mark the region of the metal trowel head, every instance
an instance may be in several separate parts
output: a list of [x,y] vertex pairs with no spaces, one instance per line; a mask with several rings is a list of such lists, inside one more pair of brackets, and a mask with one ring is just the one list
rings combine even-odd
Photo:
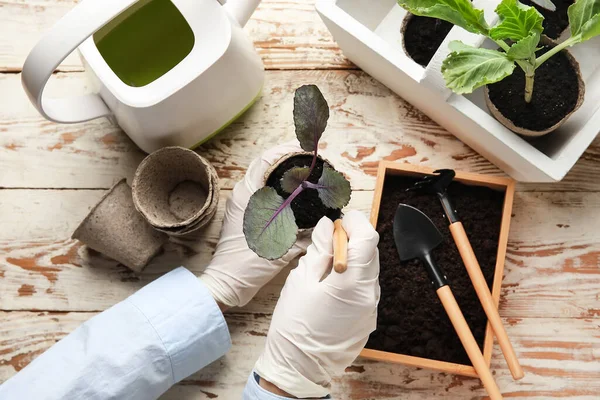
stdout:
[[401,261],[405,261],[417,258],[423,258],[439,245],[443,242],[443,237],[433,222],[422,212],[414,207],[404,204],[399,204],[394,219],[393,229],[395,242]]

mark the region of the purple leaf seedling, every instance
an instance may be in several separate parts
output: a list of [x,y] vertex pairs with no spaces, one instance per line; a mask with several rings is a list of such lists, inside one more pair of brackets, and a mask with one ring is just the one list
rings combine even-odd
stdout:
[[316,85],[305,85],[296,90],[294,100],[294,120],[297,138],[303,150],[314,153],[310,167],[294,167],[287,170],[281,179],[281,189],[290,195],[284,199],[273,187],[265,186],[253,194],[245,211],[243,229],[249,247],[259,256],[271,260],[281,258],[295,243],[298,233],[298,228],[291,204],[304,190],[316,190],[319,198],[325,207],[332,209],[341,209],[348,204],[351,194],[350,184],[343,175],[325,163],[320,177],[316,183],[308,181],[318,161],[318,143],[326,127],[329,116],[329,106]]

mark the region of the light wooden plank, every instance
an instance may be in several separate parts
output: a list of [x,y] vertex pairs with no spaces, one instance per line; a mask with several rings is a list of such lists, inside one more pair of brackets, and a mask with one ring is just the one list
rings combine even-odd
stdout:
[[[245,29],[263,59],[267,69],[328,69],[353,68],[352,64],[344,57],[325,26],[314,9],[315,0],[263,0]],[[27,55],[33,47],[58,20],[78,3],[74,0],[3,0],[2,5],[2,15],[0,21],[0,71],[20,71]],[[81,71],[82,66],[77,54],[71,54],[58,69],[64,71]]]
[[[504,319],[526,374],[524,380],[513,382],[497,345],[493,352],[492,367],[498,384],[506,398],[525,399],[551,399],[556,398],[595,399],[600,390],[600,338],[597,333],[600,326],[596,319],[528,318],[524,319]],[[334,378],[332,395],[337,399],[394,399],[425,400],[433,397],[451,399],[479,398],[486,395],[478,380],[395,365],[367,361],[358,359],[342,376]],[[161,399],[203,399],[210,398],[239,399],[247,378],[263,348],[270,321],[269,314],[227,314],[227,319],[233,342],[233,349],[224,357],[168,391]],[[83,322],[94,315],[94,313],[0,312],[0,383],[22,369],[32,360]]]
[[[97,311],[106,309],[172,268],[183,264],[198,275],[208,263],[217,242],[225,204],[221,201],[216,217],[199,242],[188,246],[169,244],[165,253],[155,259],[139,278],[120,265],[80,246],[68,238],[79,222],[102,195],[103,191],[67,190],[56,191],[24,190],[5,190],[0,197],[0,219],[3,223],[0,238],[0,309],[15,310]],[[600,193],[549,193],[521,192],[516,195],[513,220],[511,225],[500,311],[504,317],[571,317],[600,318],[600,233],[597,228],[600,224]],[[262,290],[243,312],[271,312],[287,274],[287,269]],[[372,201],[372,192],[354,192],[350,207],[368,212]],[[224,191],[221,198],[226,198],[230,192]]]
[[[323,154],[340,169],[349,175],[356,189],[373,189],[378,159],[383,159],[435,165],[449,165],[482,172],[500,173],[497,169],[390,91],[363,73],[343,71],[268,72],[263,98],[239,121],[199,150],[213,162],[220,176],[222,187],[229,188],[242,177],[248,164],[265,149],[294,138],[292,111],[294,90],[304,83],[317,83],[333,107],[329,127],[321,143]],[[0,92],[11,94],[0,99],[0,187],[85,188],[107,188],[121,177],[131,178],[144,155],[123,133],[105,120],[73,125],[54,124],[43,119],[30,104],[22,89],[18,75],[0,75]],[[58,74],[48,89],[48,94],[59,96],[84,92],[88,89],[84,74]]]
[[[504,175],[501,171],[403,100],[364,73],[355,71],[281,71],[268,73],[264,96],[246,115],[199,150],[216,166],[223,188],[231,188],[243,175],[251,160],[266,149],[294,138],[292,113],[294,89],[305,83],[315,83],[319,85],[332,107],[329,127],[321,142],[323,155],[350,177],[354,189],[374,190],[378,160],[405,162],[437,168],[453,168],[470,172]],[[104,120],[72,125],[54,124],[43,119],[30,104],[22,89],[18,75],[0,75],[0,133],[0,187],[17,188],[107,188],[122,177],[131,178],[144,155],[120,130]],[[600,159],[600,139],[591,147],[564,181],[558,184],[519,185],[518,190],[565,191],[600,191],[600,182],[595,175]],[[58,96],[84,92],[89,89],[82,73],[57,74],[47,91]]]
[[[66,190],[59,191],[5,190],[0,197],[0,220],[3,225],[0,235],[0,310],[22,310],[101,311],[130,295],[141,287],[172,269],[183,265],[198,275],[210,261],[219,237],[226,199],[231,191],[223,191],[216,216],[197,242],[168,243],[165,247],[165,252],[154,259],[141,276],[137,276],[128,269],[69,238],[79,223],[102,195],[104,191]],[[289,270],[286,270],[263,289],[245,312],[271,312]],[[366,212],[372,196],[371,192],[355,192],[350,206]]]
[[[322,140],[322,153],[351,179],[354,189],[374,189],[377,164],[381,159],[435,167],[453,168],[465,171],[503,175],[498,169],[414,108],[367,75],[353,71],[298,71],[294,72],[269,72],[263,99],[236,123],[199,150],[216,166],[223,188],[231,188],[243,175],[249,162],[265,149],[294,138],[292,115],[294,89],[305,83],[319,84],[332,106],[329,128]],[[0,98],[0,186],[15,188],[107,188],[122,177],[131,178],[144,155],[120,130],[104,120],[72,125],[54,124],[43,119],[30,104],[23,91],[17,75],[0,75],[0,92],[9,94]],[[564,182],[552,185],[520,185],[518,190],[600,190],[600,184],[594,173],[600,160],[600,141],[596,141]],[[48,89],[49,94],[62,95],[84,92],[88,89],[83,74],[58,74]]]

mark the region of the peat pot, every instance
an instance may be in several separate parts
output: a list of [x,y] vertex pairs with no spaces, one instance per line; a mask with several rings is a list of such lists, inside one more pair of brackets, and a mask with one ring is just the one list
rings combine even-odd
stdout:
[[[376,188],[371,214],[371,222],[379,232],[380,272],[381,297],[378,310],[377,330],[371,335],[361,356],[369,359],[437,370],[454,374],[478,377],[419,260],[400,262],[393,236],[393,220],[398,203],[406,203],[419,209],[430,217],[444,237],[444,242],[435,251],[434,258],[448,277],[454,293],[488,364],[491,360],[493,344],[493,334],[453,239],[437,196],[405,191],[422,177],[433,174],[434,169],[383,161],[379,165]],[[449,195],[463,223],[489,286],[496,306],[499,302],[510,224],[515,184],[511,179],[457,172],[455,180],[448,188]]]
[[139,273],[160,250],[162,246],[167,240],[167,236],[154,230],[136,210],[133,203],[131,189],[124,178],[107,192],[76,229],[72,237],[79,240],[91,248],[121,263],[134,271]]
[[[328,216],[333,222],[341,217],[341,210],[337,209],[332,209],[325,207],[319,198],[316,190],[305,190],[292,202],[291,207],[296,218],[296,223],[301,232],[314,228],[318,222],[323,216]],[[313,153],[309,152],[289,153],[281,158],[266,171],[264,179],[265,186],[273,187],[281,197],[287,198],[288,194],[281,189],[280,181],[286,171],[294,167],[310,167],[313,157]],[[324,165],[326,165],[333,169],[333,166],[326,160],[318,156],[317,164],[313,172],[309,178],[315,184],[320,177]]]
[[[528,104],[524,101],[525,76],[521,68],[516,68],[512,75],[497,83],[485,86],[484,90],[485,102],[491,114],[503,125],[515,133],[530,137],[539,137],[553,132],[565,123],[582,105],[585,97],[585,86],[580,69],[579,64],[569,51],[564,50],[551,58],[537,69],[535,75],[535,83],[532,102]],[[549,40],[542,40],[551,48],[554,44],[549,45]]]
[[187,237],[195,234],[212,220],[216,212],[219,196],[218,176],[213,166],[203,157],[191,150],[181,147],[167,147],[153,153],[145,158],[137,169],[133,181],[133,201],[136,208],[155,229],[174,237]]
[[405,53],[413,60],[423,67],[427,66],[446,37],[453,25],[451,23],[435,18],[423,17],[408,13],[402,22],[401,31],[403,39],[402,44]]

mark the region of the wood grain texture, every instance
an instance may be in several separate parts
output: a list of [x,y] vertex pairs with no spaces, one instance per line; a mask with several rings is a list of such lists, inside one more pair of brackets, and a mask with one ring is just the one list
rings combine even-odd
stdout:
[[[267,69],[344,69],[355,67],[343,55],[314,9],[315,0],[263,0],[245,29],[262,58]],[[57,21],[78,3],[74,0],[3,0],[0,4],[2,10],[0,18],[0,72],[16,72],[20,71],[27,55],[32,48]],[[59,67],[59,71],[82,71],[82,66],[77,54],[72,54]]]
[[492,400],[502,400],[502,395],[478,345],[450,288],[451,287],[447,285],[437,289],[438,296],[452,324],[480,379],[487,393]]
[[465,267],[482,306],[486,314],[494,335],[500,346],[512,375],[515,380],[523,378],[523,372],[508,336],[499,316],[498,307],[499,297],[493,298],[471,244],[462,222],[458,221],[451,224],[449,228],[455,243],[461,255]]
[[[183,264],[198,275],[209,261],[217,242],[223,217],[224,201],[235,183],[242,178],[250,161],[267,148],[294,138],[292,118],[293,92],[300,84],[317,83],[331,105],[331,120],[321,143],[321,153],[351,180],[354,192],[350,207],[369,212],[380,159],[503,176],[502,172],[378,82],[355,68],[342,54],[314,10],[315,0],[264,0],[246,28],[268,68],[264,96],[247,114],[199,150],[217,167],[223,196],[216,217],[198,243],[169,243],[164,251],[140,276],[69,238],[76,226],[108,187],[124,176],[130,179],[144,155],[121,130],[102,120],[73,125],[57,125],[41,118],[26,99],[18,73],[28,52],[48,28],[76,4],[77,0],[0,0],[0,321],[0,383],[6,380],[86,320],[123,299],[171,269]],[[505,398],[542,400],[559,399],[597,400],[600,389],[600,205],[600,139],[596,140],[562,183],[551,184],[521,184],[517,185],[499,311],[527,376],[514,383],[496,344],[490,366]],[[162,400],[237,399],[264,344],[272,312],[289,269],[285,270],[264,287],[249,305],[226,316],[235,344],[228,355],[169,390]],[[429,400],[435,398],[458,400],[486,398],[479,380],[397,365],[358,360],[342,376],[334,378],[333,396],[342,400],[375,399]],[[69,95],[89,90],[77,56],[72,54],[54,75],[47,90],[50,95]]]
[[[243,175],[248,164],[265,149],[295,138],[292,115],[294,90],[302,84],[313,83],[318,84],[332,107],[330,121],[321,143],[322,153],[349,177],[355,190],[373,190],[379,160],[406,162],[436,168],[453,168],[464,171],[504,176],[502,172],[413,107],[366,74],[356,71],[273,71],[268,73],[263,96],[249,112],[218,136],[198,150],[216,166],[223,188],[230,189]],[[144,155],[121,131],[106,120],[99,120],[73,125],[56,124],[43,119],[29,102],[21,86],[19,75],[0,74],[0,146],[0,188],[108,188],[121,177],[131,178]],[[600,180],[596,179],[595,171],[600,160],[600,138],[592,146],[563,182],[555,184],[521,184],[517,189],[522,191],[600,191]],[[83,73],[56,74],[47,89],[49,95],[59,96],[90,91]]]
[[[223,191],[217,214],[200,241],[193,245],[169,244],[165,253],[157,257],[140,277],[114,262],[68,239],[78,223],[102,195],[103,191],[77,190],[5,190],[0,197],[0,275],[0,310],[98,311],[106,309],[165,272],[182,264],[198,274],[209,261],[217,241],[228,191]],[[522,192],[516,194],[503,283],[501,293],[500,312],[503,317],[561,317],[600,318],[600,233],[597,228],[600,224],[600,193],[550,193]],[[285,272],[261,291],[244,312],[271,312],[286,276]],[[373,192],[354,192],[350,207],[368,212],[372,201]],[[33,287],[29,289],[20,289],[25,284]],[[552,217],[548,216],[548,209],[552,209]]]
[[[508,326],[526,373],[525,379],[513,382],[497,347],[491,363],[495,378],[506,399],[546,399],[571,398],[582,400],[596,399],[600,389],[600,341],[598,320],[553,318],[530,318],[515,320],[509,318],[504,321]],[[342,376],[335,376],[333,384],[333,397],[342,400],[368,399],[423,400],[434,398],[455,399],[481,399],[486,395],[479,380],[412,368],[357,359]],[[162,396],[161,400],[204,399],[239,399],[249,373],[263,348],[271,314],[229,313],[226,317],[233,341],[232,351],[221,359],[177,385]],[[0,312],[0,382],[5,381],[53,344],[95,314],[90,313],[7,312]],[[553,333],[551,339],[543,339],[549,332]]]
[[[72,190],[52,191],[5,190],[0,200],[0,219],[4,228],[0,234],[0,309],[5,310],[97,311],[101,311],[124,299],[146,284],[172,269],[182,265],[198,275],[210,261],[218,240],[226,200],[231,191],[222,191],[216,216],[196,242],[182,241],[165,245],[165,252],[154,259],[141,275],[137,275],[117,262],[109,259],[71,239],[70,235],[87,213],[103,195],[103,191]],[[287,275],[289,268],[263,288],[244,312],[268,312],[272,310]],[[364,210],[370,202],[370,192],[355,192],[350,207]],[[22,219],[27,215],[32,218],[28,223]]]

